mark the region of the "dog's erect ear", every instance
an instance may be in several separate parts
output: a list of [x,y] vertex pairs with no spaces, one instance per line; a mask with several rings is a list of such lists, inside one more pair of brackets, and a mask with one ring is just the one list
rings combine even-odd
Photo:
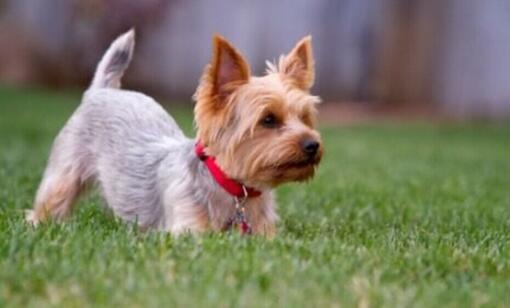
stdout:
[[217,95],[220,100],[229,94],[238,86],[248,81],[250,74],[250,70],[247,62],[239,52],[227,40],[216,34],[213,39],[213,55],[211,65],[209,72],[212,83],[212,94]]
[[194,97],[196,101],[195,110],[195,122],[197,126],[197,136],[205,146],[211,146],[218,138],[228,121],[227,116],[227,99],[231,93],[237,89],[240,85],[247,83],[250,77],[250,70],[246,61],[242,56],[230,43],[220,36],[216,35],[213,39],[213,50],[211,63],[207,67],[203,75]]
[[282,74],[288,78],[299,88],[306,91],[310,89],[313,85],[315,76],[315,68],[311,40],[311,36],[306,36],[298,42],[291,52],[286,56],[281,64],[280,71]]

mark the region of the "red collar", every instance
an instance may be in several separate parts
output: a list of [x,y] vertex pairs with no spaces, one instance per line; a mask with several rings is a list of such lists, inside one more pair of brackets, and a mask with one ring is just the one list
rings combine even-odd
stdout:
[[253,188],[244,186],[244,185],[228,177],[221,169],[216,163],[215,158],[207,155],[204,150],[204,146],[198,141],[195,146],[195,152],[198,157],[206,166],[212,176],[219,185],[226,191],[233,196],[238,198],[253,197],[257,197],[261,195],[261,192]]

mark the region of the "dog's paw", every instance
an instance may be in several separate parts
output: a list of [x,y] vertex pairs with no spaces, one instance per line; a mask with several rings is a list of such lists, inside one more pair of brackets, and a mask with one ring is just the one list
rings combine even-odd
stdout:
[[30,224],[34,226],[37,226],[39,223],[39,219],[36,218],[36,215],[34,210],[25,210],[25,221]]

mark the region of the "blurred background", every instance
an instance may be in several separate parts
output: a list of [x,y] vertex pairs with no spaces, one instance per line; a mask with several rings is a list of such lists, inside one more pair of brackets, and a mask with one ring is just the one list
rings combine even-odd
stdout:
[[210,58],[211,36],[218,32],[234,43],[250,61],[254,73],[263,74],[265,60],[273,60],[291,49],[297,40],[308,34],[312,34],[317,64],[317,80],[313,91],[324,98],[327,116],[337,119],[391,114],[405,118],[420,117],[444,117],[468,119],[501,119],[510,117],[510,0],[310,0],[251,1],[218,0],[213,1],[155,0],[0,0],[0,85],[84,88],[89,83],[95,66],[112,39],[133,26],[137,29],[137,45],[134,62],[125,77],[125,85],[171,101],[189,103],[203,68]]

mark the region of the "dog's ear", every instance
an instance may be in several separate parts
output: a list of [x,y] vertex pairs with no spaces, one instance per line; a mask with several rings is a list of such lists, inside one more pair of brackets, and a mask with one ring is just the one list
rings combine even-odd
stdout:
[[311,36],[306,36],[298,42],[291,52],[284,58],[280,66],[280,72],[292,81],[294,85],[303,90],[308,91],[313,85],[315,77],[315,67],[312,49]]
[[215,35],[213,39],[213,54],[209,72],[209,79],[212,83],[212,94],[217,96],[221,100],[225,98],[240,85],[246,83],[250,76],[250,71],[248,63],[241,54],[237,51],[235,47],[225,39],[218,35]]
[[211,62],[204,71],[203,75],[194,97],[196,101],[195,110],[195,121],[197,128],[197,137],[207,146],[211,145],[219,136],[224,128],[225,123],[227,123],[228,109],[227,99],[234,90],[241,85],[247,83],[250,77],[250,70],[248,64],[241,54],[227,41],[220,36],[216,35],[213,39],[213,49]]

